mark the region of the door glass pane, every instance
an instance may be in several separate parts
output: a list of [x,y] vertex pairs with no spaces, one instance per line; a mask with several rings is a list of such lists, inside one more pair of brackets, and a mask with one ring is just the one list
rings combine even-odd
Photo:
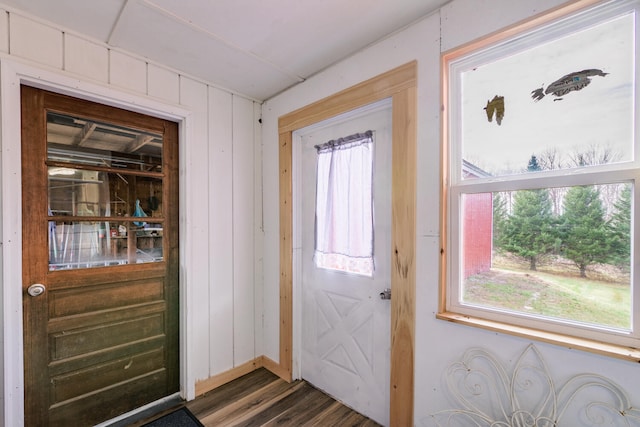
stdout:
[[89,165],[111,167],[121,170],[131,170],[153,172],[161,172],[162,164],[162,135],[155,133],[69,116],[58,113],[48,112],[47,119],[48,161],[67,162],[82,165]]
[[49,236],[50,270],[86,268],[163,261],[163,227],[159,224],[148,224],[139,227],[135,222],[101,221],[49,221]]
[[162,179],[158,177],[141,177],[118,173],[90,170],[81,170],[67,167],[49,166],[48,170],[50,214],[56,216],[128,216],[133,215],[135,208],[135,199],[140,200],[140,205],[144,212],[150,216],[158,218],[161,214],[160,200],[162,193]]
[[47,117],[47,144],[49,233],[50,270],[54,270],[161,261],[163,250],[163,224],[162,203],[163,189],[162,158],[162,135],[158,134],[56,113],[48,112]]

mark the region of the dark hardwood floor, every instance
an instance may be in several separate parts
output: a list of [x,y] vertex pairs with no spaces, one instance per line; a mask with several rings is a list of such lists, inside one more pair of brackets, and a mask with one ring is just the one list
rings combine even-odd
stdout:
[[272,426],[379,426],[375,422],[341,404],[304,381],[286,382],[265,369],[261,368],[236,380],[222,386],[186,404],[193,414],[206,426],[241,426],[245,427]]
[[[373,427],[379,424],[343,405],[304,381],[286,382],[265,369],[261,368],[209,392],[184,405],[207,427],[220,426],[250,427],[269,426],[311,426],[334,427],[350,426],[355,427]],[[141,421],[128,425],[139,426],[176,408],[174,407]]]

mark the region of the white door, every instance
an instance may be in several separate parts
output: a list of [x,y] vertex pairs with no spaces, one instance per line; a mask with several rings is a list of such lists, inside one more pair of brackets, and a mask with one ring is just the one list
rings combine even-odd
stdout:
[[[302,184],[299,188],[301,200],[300,226],[301,230],[301,298],[302,302],[301,353],[301,374],[304,379],[348,406],[384,425],[389,424],[390,340],[390,301],[381,299],[380,293],[390,287],[391,231],[391,166],[392,162],[391,121],[392,114],[391,101],[387,100],[305,130],[298,131],[301,143],[301,169],[299,174]],[[370,130],[374,131],[373,151],[374,155],[373,201],[374,207],[374,277],[363,276],[317,268],[313,260],[317,153],[314,145]]]

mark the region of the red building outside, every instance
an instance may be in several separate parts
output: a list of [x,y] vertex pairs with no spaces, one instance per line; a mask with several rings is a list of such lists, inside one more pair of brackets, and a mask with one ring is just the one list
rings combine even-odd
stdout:
[[[463,278],[465,278],[491,269],[493,225],[493,198],[491,193],[465,194],[462,201],[463,213]],[[463,159],[463,179],[471,179],[491,176],[490,174]]]

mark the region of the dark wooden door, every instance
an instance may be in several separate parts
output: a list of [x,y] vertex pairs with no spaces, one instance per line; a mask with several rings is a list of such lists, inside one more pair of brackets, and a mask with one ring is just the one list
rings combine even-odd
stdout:
[[23,306],[24,318],[25,422],[27,426],[68,425],[81,426],[99,423],[179,391],[178,136],[176,123],[29,87],[22,86]]

